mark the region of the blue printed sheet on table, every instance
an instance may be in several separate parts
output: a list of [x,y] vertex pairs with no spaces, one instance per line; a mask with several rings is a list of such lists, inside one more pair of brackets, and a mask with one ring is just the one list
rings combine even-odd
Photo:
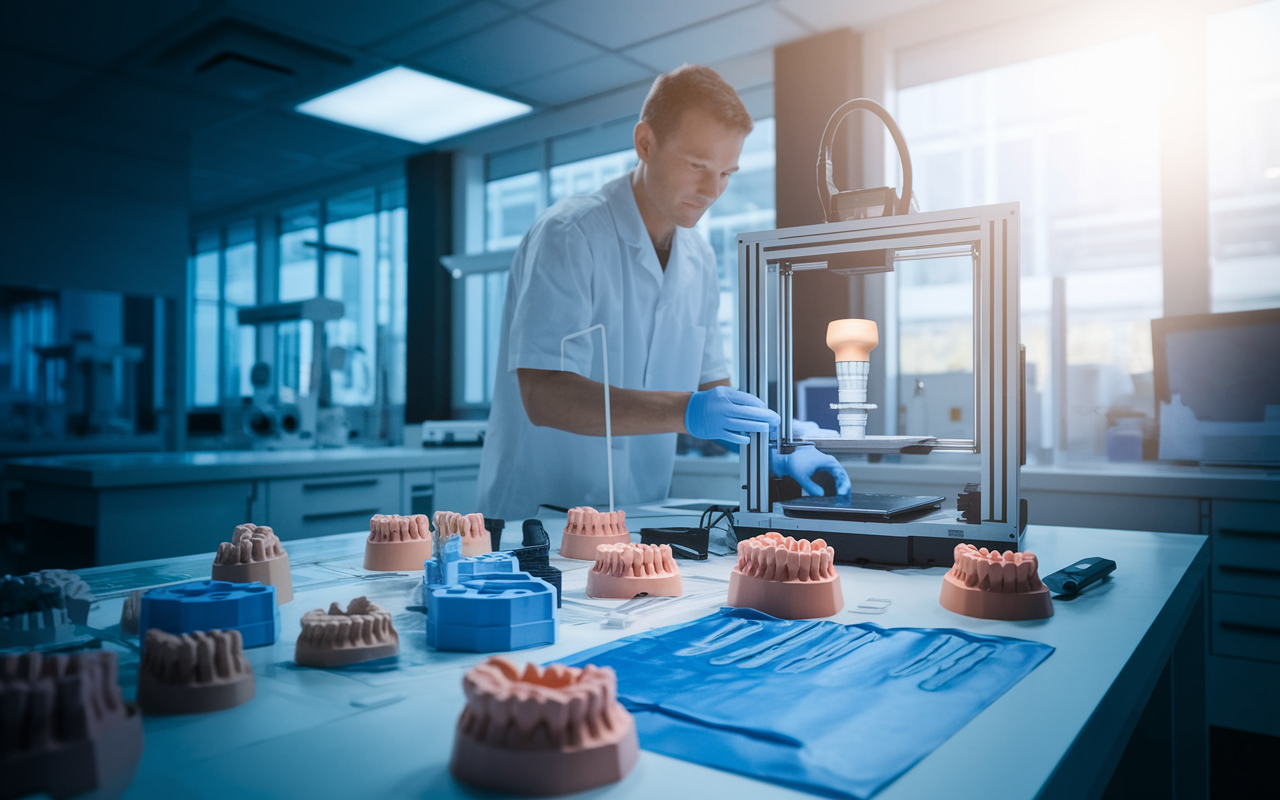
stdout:
[[698,620],[631,636],[560,660],[565,664],[609,666],[617,672],[619,698],[635,717],[641,746],[655,752],[816,793],[839,797],[870,798],[930,753],[1048,657],[1055,649],[1046,644],[948,629],[882,628],[870,623],[846,625],[830,621],[780,620],[750,609],[726,608]]

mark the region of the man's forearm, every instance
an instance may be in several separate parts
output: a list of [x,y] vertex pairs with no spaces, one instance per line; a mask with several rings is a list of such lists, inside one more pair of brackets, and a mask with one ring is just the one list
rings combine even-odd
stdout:
[[[519,368],[518,375],[523,404],[530,421],[539,426],[555,428],[577,434],[605,436],[604,385],[575,373]],[[684,417],[690,393],[623,389],[610,386],[610,397],[612,434],[619,436],[661,433],[685,433]]]

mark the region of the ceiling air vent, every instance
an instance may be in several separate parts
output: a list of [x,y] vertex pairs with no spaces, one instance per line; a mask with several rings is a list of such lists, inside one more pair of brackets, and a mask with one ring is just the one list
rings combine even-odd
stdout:
[[308,81],[329,72],[351,66],[352,60],[343,55],[233,18],[223,18],[183,38],[163,51],[149,65],[151,69],[205,90],[249,101],[256,101],[301,81]]

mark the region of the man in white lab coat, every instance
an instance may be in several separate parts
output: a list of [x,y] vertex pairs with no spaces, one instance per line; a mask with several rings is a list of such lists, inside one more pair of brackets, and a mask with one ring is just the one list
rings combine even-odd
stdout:
[[[714,251],[692,228],[726,187],[753,122],[733,89],[710,68],[687,65],[655,79],[634,132],[638,167],[594,193],[563,199],[539,217],[520,243],[511,266],[489,425],[480,465],[478,508],[487,516],[518,520],[535,514],[540,503],[562,507],[609,504],[604,398],[606,338],[612,433],[615,503],[622,506],[665,499],[673,473],[676,433],[743,443],[747,434],[776,428],[777,415],[754,396],[731,389],[718,324],[719,290]],[[848,477],[835,459],[806,446],[770,460],[775,474],[792,476],[811,493],[822,494],[812,477],[818,471],[832,474],[839,494],[849,492]],[[572,336],[599,324],[601,331]]]

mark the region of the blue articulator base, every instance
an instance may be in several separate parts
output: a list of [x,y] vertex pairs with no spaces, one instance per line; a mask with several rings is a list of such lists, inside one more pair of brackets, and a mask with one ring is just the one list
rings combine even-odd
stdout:
[[142,596],[138,636],[144,640],[147,629],[156,628],[175,635],[208,630],[240,630],[244,648],[273,644],[280,634],[280,620],[275,587],[258,583],[234,583],[223,581],[198,581],[150,590]]
[[556,589],[545,581],[521,572],[495,578],[467,581],[454,585],[434,587],[427,590],[427,644],[438,650],[472,652],[501,652],[555,643],[556,634]]

